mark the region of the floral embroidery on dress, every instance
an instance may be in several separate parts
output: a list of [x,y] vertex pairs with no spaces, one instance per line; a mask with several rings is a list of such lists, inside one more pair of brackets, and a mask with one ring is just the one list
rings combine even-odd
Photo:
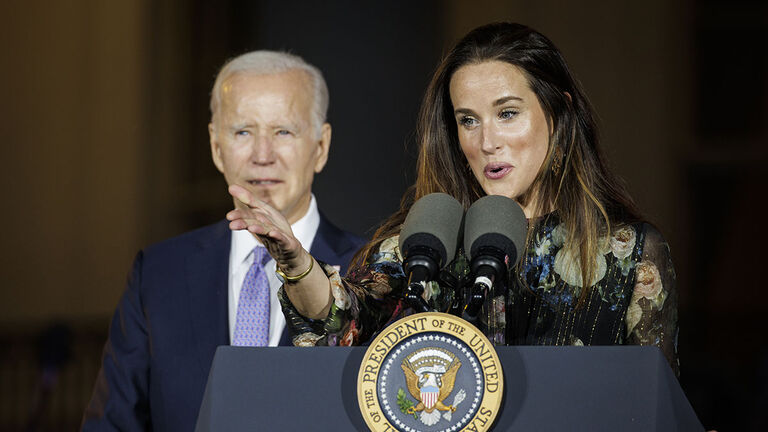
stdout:
[[321,337],[318,335],[311,332],[305,332],[294,337],[293,340],[294,345],[300,347],[305,347],[314,346]]
[[[556,253],[554,264],[554,270],[561,278],[565,283],[574,287],[583,287],[583,281],[581,267],[581,260],[577,252],[569,248],[562,248]],[[591,280],[587,286],[593,286],[605,276],[607,268],[605,257],[602,255],[598,255],[595,260],[596,269]]]
[[373,261],[375,262],[385,260],[392,262],[402,262],[403,260],[399,248],[399,234],[384,240],[381,245],[378,252],[378,258]]
[[653,306],[658,309],[662,307],[666,297],[664,292],[660,274],[656,266],[653,262],[643,261],[637,265],[636,274],[636,281],[633,298],[636,295],[647,299],[651,301]]
[[630,257],[635,247],[637,239],[635,231],[632,226],[625,226],[616,230],[610,240],[610,247],[611,251],[616,258],[620,260],[623,260]]
[[626,322],[628,332],[631,333],[639,322],[643,314],[643,308],[640,304],[640,300],[644,298],[647,308],[652,308],[658,310],[662,308],[667,296],[664,290],[660,274],[656,265],[652,262],[642,261],[636,265],[636,282],[628,311],[627,309]]
[[610,239],[610,248],[613,255],[617,260],[617,264],[621,270],[623,276],[627,276],[634,267],[635,263],[632,259],[632,253],[635,248],[637,240],[635,229],[631,226],[626,226],[618,229]]
[[555,240],[557,228],[547,228],[535,233],[527,257],[523,261],[523,270],[524,274],[530,274],[539,271],[539,278],[535,281],[531,281],[532,288],[546,295],[551,295],[549,291],[556,287],[557,282],[553,273],[554,261],[555,256],[552,252],[562,244]]
[[342,339],[339,343],[340,346],[351,346],[356,344],[359,333],[358,329],[356,327],[356,320],[351,320],[348,328]]
[[335,306],[341,310],[345,310],[349,308],[351,303],[350,297],[345,290],[340,276],[337,269],[335,267],[323,264],[324,269],[329,277],[333,297]]

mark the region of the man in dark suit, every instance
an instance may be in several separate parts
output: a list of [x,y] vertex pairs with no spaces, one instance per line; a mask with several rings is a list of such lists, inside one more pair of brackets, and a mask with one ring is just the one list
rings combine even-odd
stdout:
[[[218,345],[272,346],[291,344],[276,294],[281,282],[275,273],[278,269],[258,237],[247,230],[231,230],[226,220],[147,247],[137,255],[127,287],[114,316],[93,396],[84,416],[83,430],[193,430],[215,349]],[[294,236],[312,256],[345,272],[350,259],[364,240],[335,227],[320,214],[311,187],[314,174],[321,171],[327,160],[332,128],[325,120],[329,93],[320,71],[294,55],[260,50],[242,55],[227,63],[218,75],[211,96],[210,142],[214,164],[223,174],[232,191],[234,186],[280,212],[289,224]],[[286,271],[282,277],[292,280],[302,274]],[[234,197],[235,209],[251,209]]]

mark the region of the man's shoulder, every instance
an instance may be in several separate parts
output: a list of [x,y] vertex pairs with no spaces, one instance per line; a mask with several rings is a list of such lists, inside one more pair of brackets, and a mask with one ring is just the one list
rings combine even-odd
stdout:
[[350,251],[355,251],[361,248],[367,241],[364,237],[359,236],[351,232],[343,230],[332,223],[321,213],[320,220],[316,236],[316,241],[320,240],[340,254],[348,253]]
[[144,248],[143,252],[145,255],[152,255],[163,256],[172,253],[186,252],[203,248],[219,243],[230,241],[230,231],[226,219],[213,224],[195,229],[158,242]]
[[366,239],[350,232],[345,231],[332,224],[330,221],[321,214],[321,220],[310,251],[315,258],[328,264],[338,267],[342,274],[346,273],[350,261],[355,253],[366,243]]

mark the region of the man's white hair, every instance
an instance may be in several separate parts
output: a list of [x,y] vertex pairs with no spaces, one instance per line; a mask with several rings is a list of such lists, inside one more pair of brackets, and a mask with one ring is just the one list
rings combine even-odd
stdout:
[[325,81],[319,69],[308,63],[298,56],[284,52],[260,50],[243,54],[228,61],[219,72],[216,79],[211,93],[210,106],[212,117],[215,117],[221,101],[221,87],[226,79],[238,72],[247,72],[257,74],[273,74],[296,70],[304,71],[309,75],[313,90],[313,103],[311,115],[311,119],[316,135],[320,136],[321,128],[326,121],[329,102],[329,92]]

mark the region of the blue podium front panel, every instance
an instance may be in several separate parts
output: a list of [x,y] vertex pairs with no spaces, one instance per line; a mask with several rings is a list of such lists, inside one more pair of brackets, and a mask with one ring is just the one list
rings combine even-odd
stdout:
[[[703,431],[702,427],[660,351],[654,347],[626,346],[599,347],[496,347],[503,366],[505,397],[493,430],[508,431],[552,431],[575,430],[602,431]],[[362,431],[367,429],[357,404],[357,383],[358,369],[365,353],[365,347],[267,348],[247,348],[223,346],[218,348],[211,370],[197,424],[196,431],[287,430],[308,430]]]

